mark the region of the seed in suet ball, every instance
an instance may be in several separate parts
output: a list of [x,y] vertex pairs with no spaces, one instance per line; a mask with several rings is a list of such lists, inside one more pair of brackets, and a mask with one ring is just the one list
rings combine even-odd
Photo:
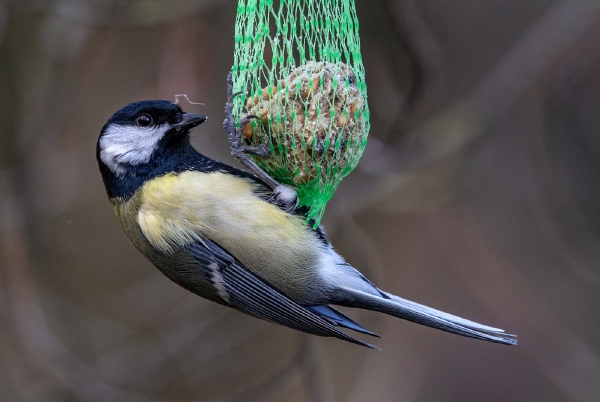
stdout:
[[251,123],[246,123],[243,129],[243,135],[246,139],[250,140],[252,138],[253,134],[253,128]]

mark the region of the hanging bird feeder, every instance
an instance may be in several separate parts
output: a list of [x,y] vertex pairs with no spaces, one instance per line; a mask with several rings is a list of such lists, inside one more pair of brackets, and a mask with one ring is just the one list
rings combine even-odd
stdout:
[[235,29],[235,51],[232,71],[234,92],[242,91],[246,96],[238,96],[234,101],[233,115],[239,120],[243,114],[259,116],[242,128],[246,145],[269,147],[270,156],[254,156],[256,163],[277,181],[295,187],[301,204],[308,207],[308,220],[313,219],[318,224],[329,201],[343,178],[355,168],[365,148],[370,125],[364,67],[362,61],[358,31],[359,25],[353,0],[239,0]]

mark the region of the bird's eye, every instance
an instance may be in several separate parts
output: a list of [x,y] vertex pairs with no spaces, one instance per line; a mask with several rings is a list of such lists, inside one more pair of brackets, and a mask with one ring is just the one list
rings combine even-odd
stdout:
[[141,114],[136,120],[137,125],[141,127],[146,127],[150,126],[153,122],[152,117],[147,114]]

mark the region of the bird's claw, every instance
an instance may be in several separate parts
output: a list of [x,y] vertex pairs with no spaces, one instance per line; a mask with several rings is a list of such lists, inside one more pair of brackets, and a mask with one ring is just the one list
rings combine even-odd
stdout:
[[230,72],[227,78],[227,102],[225,106],[225,119],[223,123],[223,128],[227,131],[232,155],[244,166],[267,185],[273,192],[272,196],[267,201],[287,212],[292,212],[296,207],[298,203],[298,198],[295,190],[291,187],[280,184],[256,164],[256,163],[248,154],[264,157],[269,156],[271,152],[267,144],[263,144],[256,146],[250,146],[243,143],[243,127],[253,119],[260,119],[260,117],[252,114],[243,114],[240,120],[239,126],[236,125],[233,115],[233,99],[244,92],[233,93],[232,73]]
[[242,116],[240,120],[240,125],[242,128],[253,120],[259,120],[260,118],[259,116],[251,114],[242,114]]
[[267,144],[262,144],[257,147],[254,147],[253,152],[250,153],[254,153],[252,154],[262,157],[268,157],[271,153],[271,151]]

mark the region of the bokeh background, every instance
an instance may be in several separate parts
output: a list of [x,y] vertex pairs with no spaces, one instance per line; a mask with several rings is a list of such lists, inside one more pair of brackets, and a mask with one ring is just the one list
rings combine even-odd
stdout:
[[206,106],[183,105],[188,111],[208,114],[209,120],[193,133],[193,142],[204,154],[233,164],[222,125],[226,75],[233,61],[234,0],[0,0],[0,401],[149,401],[571,401],[600,401],[600,0],[356,0],[373,123],[369,144],[358,169],[343,182],[323,219],[334,245],[347,259],[389,292],[519,334],[519,347],[507,347],[459,337],[375,313],[349,310],[349,314],[382,336],[380,353],[336,340],[309,336],[248,317],[199,298],[170,282],[138,254],[122,232],[107,201],[95,159],[96,138],[106,118],[126,103],[142,99],[170,99],[181,92]]

